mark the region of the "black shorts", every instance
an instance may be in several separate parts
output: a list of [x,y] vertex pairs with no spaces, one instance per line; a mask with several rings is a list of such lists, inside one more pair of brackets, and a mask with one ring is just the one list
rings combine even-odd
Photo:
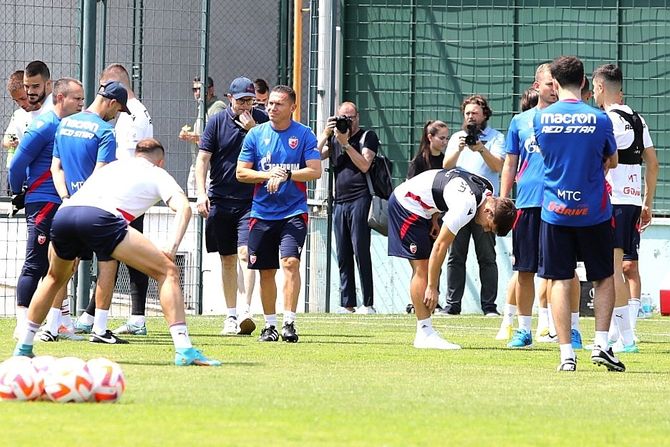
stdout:
[[249,226],[251,206],[250,204],[240,207],[227,207],[219,203],[211,202],[210,212],[206,220],[205,231],[206,248],[208,253],[217,252],[223,256],[236,254],[238,247],[247,245],[249,236]]
[[50,240],[50,232],[53,219],[59,205],[52,202],[38,202],[34,203],[26,203],[25,208],[27,227],[26,253],[24,269],[28,268],[46,275],[48,268],[48,248]]
[[308,214],[301,214],[280,220],[265,220],[254,218],[250,219],[248,247],[248,265],[249,269],[266,270],[279,268],[279,254],[282,259],[290,257],[300,259],[307,232]]
[[523,272],[529,272],[536,273],[538,270],[539,246],[541,215],[541,207],[517,209],[517,217],[512,231],[513,239],[513,255],[514,257],[513,270]]
[[638,253],[640,241],[640,233],[639,220],[641,212],[641,207],[634,205],[613,205],[613,214],[615,222],[614,243],[614,247],[623,249],[624,253],[624,260],[630,261],[634,261],[639,259]]
[[115,248],[126,236],[128,229],[128,225],[125,219],[98,208],[86,206],[70,206],[59,209],[53,219],[51,230],[51,239],[56,254],[61,258],[67,260],[73,260],[77,257],[90,260],[90,253],[94,251],[99,261],[109,261],[113,259],[111,255]]
[[597,281],[613,275],[613,234],[612,219],[608,220],[596,225],[585,227],[572,227],[555,225],[542,221],[540,227],[540,253],[538,269],[538,274],[541,278],[561,280],[574,278],[577,259],[582,260],[585,266],[587,281]]
[[408,211],[397,202],[394,193],[389,197],[388,210],[389,215],[388,220],[389,227],[388,232],[388,255],[413,260],[429,259],[432,248],[434,242],[430,236],[432,225],[431,220],[415,214]]

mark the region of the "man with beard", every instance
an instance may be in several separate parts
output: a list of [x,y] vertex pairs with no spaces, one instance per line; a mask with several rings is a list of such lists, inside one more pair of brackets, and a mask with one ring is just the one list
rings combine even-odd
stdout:
[[29,63],[25,68],[23,82],[24,86],[29,102],[35,110],[39,109],[39,115],[52,110],[54,105],[52,97],[52,82],[50,79],[50,71],[47,65],[41,61],[37,60]]
[[[501,172],[505,155],[503,134],[487,125],[492,112],[485,97],[479,95],[474,95],[465,99],[461,106],[464,119],[461,131],[457,132],[450,138],[445,155],[443,166],[446,169],[460,168],[485,178],[492,184],[495,194],[499,184],[499,173]],[[496,263],[495,234],[486,231],[472,219],[468,224],[462,227],[450,247],[447,268],[448,283],[446,305],[446,312],[453,315],[460,314],[466,276],[465,268],[470,238],[473,238],[478,261],[481,285],[481,309],[486,316],[499,316],[495,302],[498,288],[498,271]]]

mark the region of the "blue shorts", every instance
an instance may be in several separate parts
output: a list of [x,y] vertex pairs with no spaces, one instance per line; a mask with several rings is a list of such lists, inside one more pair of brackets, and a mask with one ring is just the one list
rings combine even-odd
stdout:
[[388,232],[388,255],[407,259],[416,260],[429,259],[434,240],[430,237],[430,233],[432,226],[431,219],[424,218],[408,211],[399,204],[396,199],[394,193],[389,197],[388,207],[389,219],[388,223],[389,227]]
[[248,247],[249,258],[248,265],[250,269],[262,270],[279,269],[279,262],[278,251],[282,259],[291,257],[300,259],[307,232],[307,214],[301,214],[280,220],[265,220],[254,218],[250,219]]
[[222,204],[211,202],[210,212],[206,220],[205,232],[206,248],[208,253],[217,252],[222,256],[237,254],[237,247],[248,245],[251,204],[240,207],[227,207]]
[[622,248],[624,252],[624,260],[631,261],[635,261],[639,259],[638,252],[640,241],[640,233],[639,220],[641,212],[641,207],[634,205],[613,205],[613,213],[615,222],[614,243],[614,248]]
[[582,260],[585,266],[587,281],[597,281],[613,275],[613,235],[612,220],[609,219],[599,224],[586,227],[572,227],[555,225],[542,221],[540,225],[540,250],[538,274],[541,278],[561,280],[574,278],[577,259]]
[[72,206],[59,209],[54,217],[51,230],[51,238],[56,254],[61,258],[67,260],[73,260],[77,257],[85,257],[92,252],[96,254],[99,261],[109,261],[113,259],[111,254],[120,242],[126,237],[128,224],[124,219],[98,208],[86,206]]
[[535,207],[531,208],[517,209],[517,217],[512,231],[513,239],[513,255],[514,257],[513,270],[523,272],[529,272],[536,273],[538,269],[539,245],[541,214],[541,207]]
[[48,269],[48,248],[50,240],[50,232],[54,216],[58,209],[58,204],[51,202],[38,202],[34,203],[26,203],[25,210],[27,226],[26,254],[24,268],[30,269],[36,272],[41,272],[40,276],[44,276]]

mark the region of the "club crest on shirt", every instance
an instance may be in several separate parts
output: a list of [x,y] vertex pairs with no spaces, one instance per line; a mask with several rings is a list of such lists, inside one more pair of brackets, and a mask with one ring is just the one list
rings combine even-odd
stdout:
[[416,254],[417,250],[417,245],[415,243],[411,243],[409,247],[410,253],[412,254]]
[[39,245],[43,245],[45,244],[47,239],[45,234],[39,234],[37,238],[37,241]]
[[293,136],[290,136],[288,140],[289,147],[292,149],[296,149],[296,148],[298,145],[299,141],[297,137]]
[[253,254],[249,256],[249,263],[251,264],[255,264],[255,263],[257,259],[256,255],[254,254]]

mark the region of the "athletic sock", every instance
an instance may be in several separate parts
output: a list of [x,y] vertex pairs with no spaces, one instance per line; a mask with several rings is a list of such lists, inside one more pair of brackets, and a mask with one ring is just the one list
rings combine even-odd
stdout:
[[24,329],[19,336],[17,346],[26,345],[34,345],[34,339],[36,334],[39,329],[39,324],[26,319],[24,325]]
[[65,298],[60,308],[61,312],[60,321],[60,325],[65,326],[68,330],[72,330],[74,325],[71,317],[70,302],[70,298]]
[[245,303],[242,305],[241,314],[251,314],[250,305],[246,303]]
[[45,329],[49,331],[53,335],[57,335],[60,324],[61,308],[50,308],[46,320]]
[[571,315],[571,329],[577,330],[578,331],[580,330],[579,321],[579,312],[572,312]]
[[518,318],[519,330],[524,330],[530,332],[531,330],[532,316],[525,316],[519,315]]
[[507,302],[504,306],[503,319],[502,325],[505,326],[512,325],[513,323],[514,316],[516,315],[517,311],[517,306],[512,304],[507,304]]
[[417,323],[417,333],[422,332],[423,332],[423,334],[427,336],[433,333],[434,331],[433,327],[432,326],[432,321],[431,316],[427,318],[422,320],[418,320]]
[[557,334],[555,325],[553,317],[552,308],[551,304],[548,304],[547,310],[548,312],[548,323],[549,331],[550,335],[555,336]]
[[634,332],[636,328],[637,319],[641,305],[640,298],[631,298],[628,303],[629,307],[630,326]]
[[615,313],[613,310],[608,333],[608,341],[609,343],[613,343],[617,341],[620,335],[618,328],[618,326],[615,320]]
[[[190,338],[188,334],[188,330],[185,322],[179,322],[170,326],[169,330],[172,337],[175,349],[185,349],[192,348],[192,344]],[[97,315],[98,310],[96,310]]]
[[597,347],[599,347],[603,350],[607,350],[609,346],[608,341],[608,331],[595,331],[594,344]]
[[131,315],[128,320],[128,323],[137,326],[145,326],[146,324],[146,319],[144,315]]
[[560,354],[561,362],[564,362],[569,359],[576,360],[576,357],[571,343],[567,343],[569,344],[560,344]]
[[88,325],[92,325],[94,322],[94,316],[86,312],[83,312],[78,319],[79,323],[81,324]]
[[98,335],[105,335],[107,328],[107,323],[109,310],[107,310],[96,308],[95,313],[92,332]]
[[19,327],[27,321],[27,315],[28,307],[18,306],[16,308],[16,315],[17,327]]
[[227,318],[230,317],[237,318],[237,308],[235,307],[231,308],[227,308]]
[[538,328],[540,331],[549,326],[548,319],[548,309],[545,307],[540,307],[538,310]]
[[266,314],[264,315],[265,323],[265,327],[273,326],[276,327],[277,325],[277,318],[276,314]]
[[628,346],[634,343],[633,332],[630,326],[629,310],[628,305],[615,308],[613,312],[615,317],[615,321],[617,325],[621,338],[623,342],[624,346]]
[[294,323],[296,319],[296,313],[291,311],[284,311],[283,318],[283,325]]

